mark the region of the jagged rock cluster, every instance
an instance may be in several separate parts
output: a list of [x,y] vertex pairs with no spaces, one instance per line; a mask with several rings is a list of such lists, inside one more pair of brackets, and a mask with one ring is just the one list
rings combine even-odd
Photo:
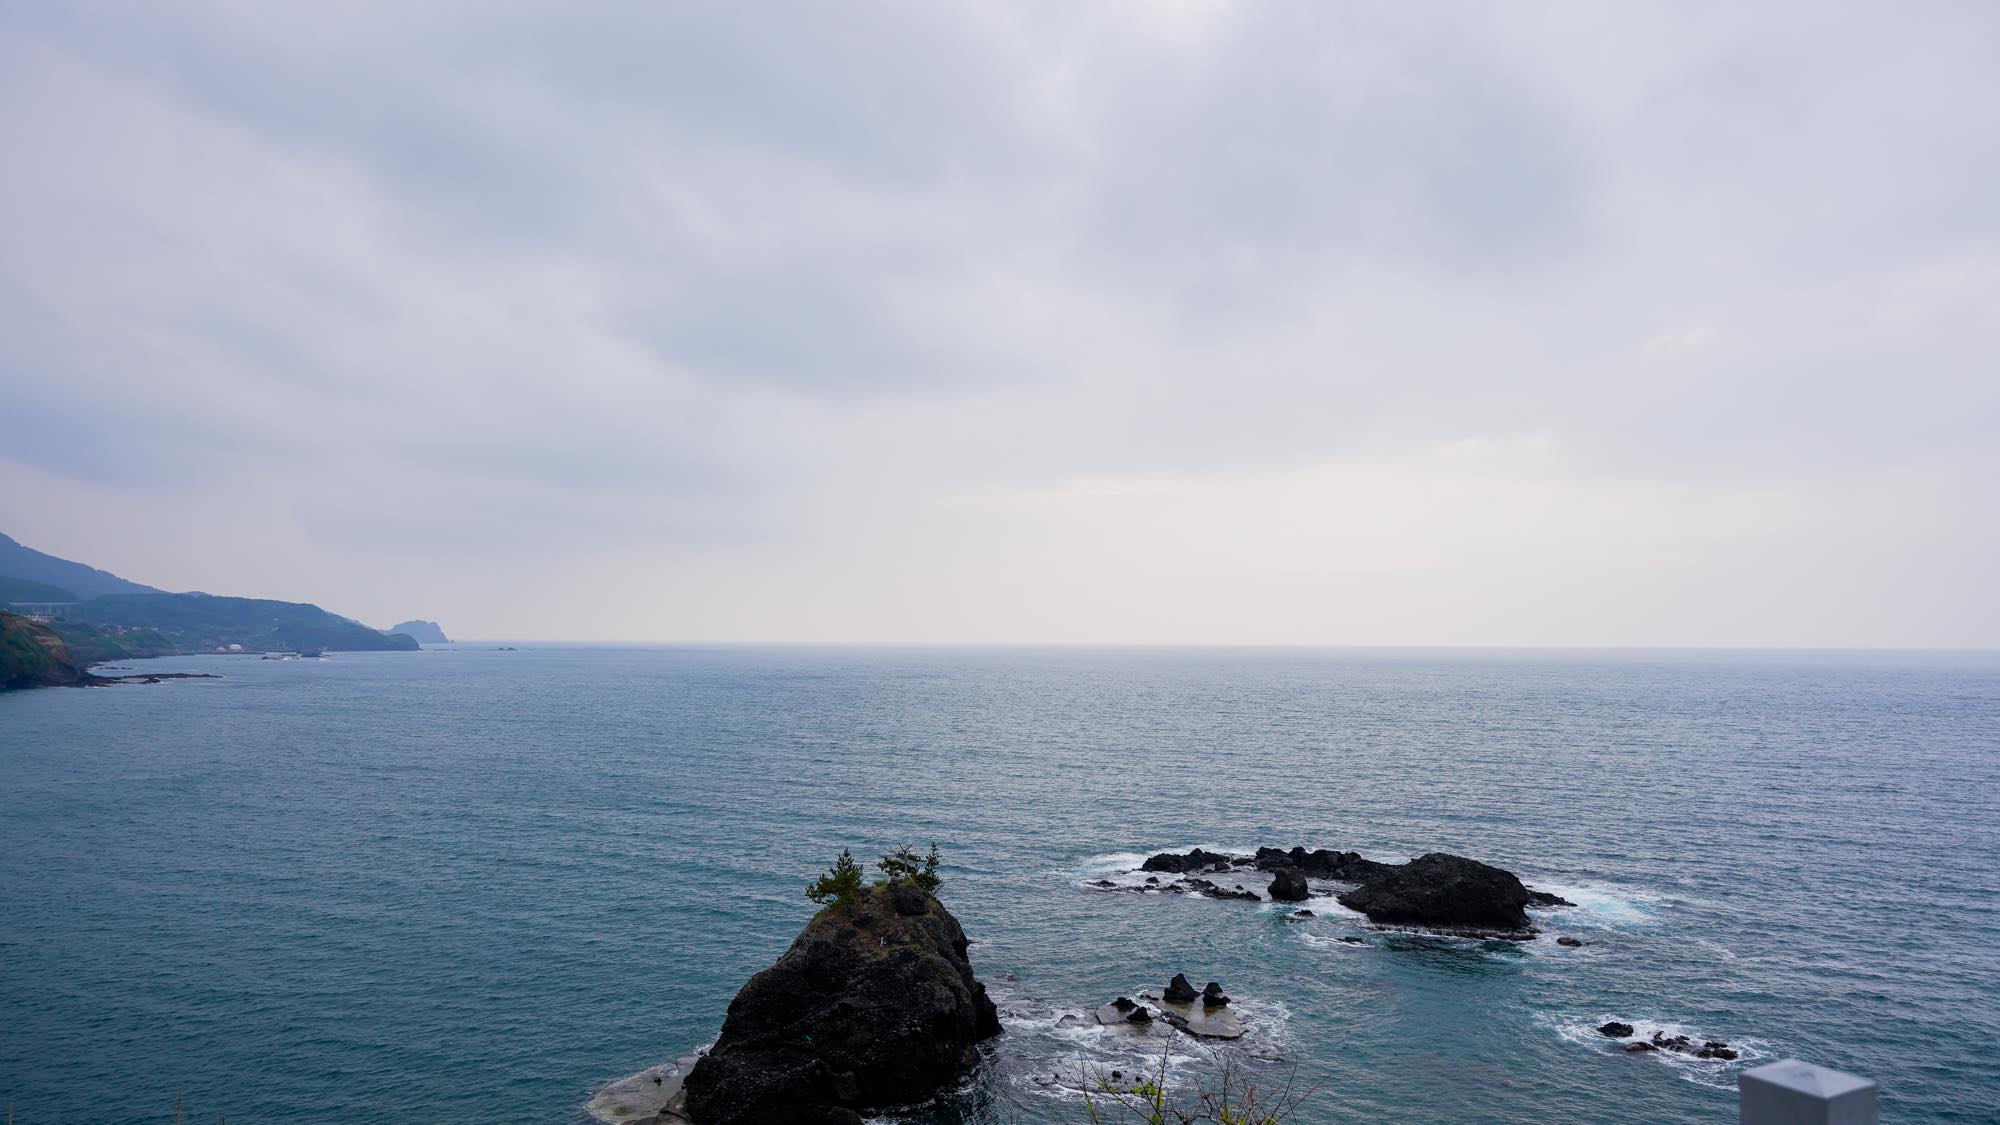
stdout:
[[[1706,1060],[1732,1061],[1739,1057],[1739,1053],[1726,1042],[1709,1040],[1697,1041],[1685,1034],[1670,1036],[1656,1030],[1649,1038],[1625,1044],[1623,1048],[1627,1053],[1645,1053],[1659,1051],[1668,1051]],[[1608,1038],[1619,1040],[1632,1038],[1635,1034],[1634,1026],[1618,1021],[1608,1021],[1597,1029],[1600,1034]]]
[[1235,1039],[1246,1033],[1241,1018],[1227,1008],[1231,1001],[1217,982],[1211,981],[1198,993],[1184,975],[1177,972],[1163,991],[1141,993],[1142,999],[1151,1000],[1154,1008],[1121,996],[1097,1010],[1095,1017],[1098,1023],[1109,1026],[1135,1025],[1148,1026],[1158,1019],[1183,1032],[1200,1038]]

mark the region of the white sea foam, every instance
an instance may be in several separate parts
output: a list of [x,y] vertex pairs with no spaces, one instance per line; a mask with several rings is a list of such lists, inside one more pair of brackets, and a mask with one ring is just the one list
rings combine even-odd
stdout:
[[1366,916],[1341,904],[1336,894],[1331,893],[1325,894],[1310,893],[1305,900],[1294,902],[1275,902],[1268,905],[1270,909],[1288,912],[1299,909],[1310,909],[1318,916],[1344,921],[1364,921]]
[[[1077,886],[1099,890],[1122,889],[1155,891],[1183,877],[1177,873],[1144,871],[1141,866],[1150,855],[1160,853],[1113,852],[1086,857],[1076,868],[1054,872]],[[1196,875],[1216,882],[1226,889],[1238,883],[1248,883],[1243,889],[1258,890],[1269,883],[1268,873],[1247,868],[1222,873]],[[1207,851],[1235,854],[1250,854],[1250,850],[1201,844],[1160,850],[1182,854],[1197,847]],[[1191,897],[1209,897],[1197,891],[1185,891]]]
[[[1257,1060],[1284,1061],[1290,1010],[1280,1002],[1233,998],[1232,1005],[1247,1026],[1244,1038],[1229,1042],[1196,1040],[1171,1028],[1163,1019],[1144,1025],[1099,1025],[1091,1008],[1010,997],[999,1002],[1005,1035],[999,1042],[1001,1078],[1012,1091],[1042,1099],[1081,1101],[1087,1096],[1102,1100],[1102,1082],[1112,1082],[1125,1086],[1164,1075],[1169,1089],[1186,1089],[1220,1051],[1241,1052]],[[1145,988],[1134,987],[1125,993],[1137,997]]]
[[695,1062],[713,1046],[712,1041],[686,1056],[644,1070],[608,1084],[584,1107],[591,1116],[610,1125],[622,1122],[657,1119],[683,1122],[681,1090],[682,1084]]
[[1554,925],[1562,924],[1610,929],[1618,929],[1655,924],[1663,901],[1662,896],[1638,889],[1598,883],[1572,884],[1534,879],[1530,884],[1534,889],[1553,893],[1576,904],[1572,907],[1531,908],[1530,912]]
[[1085,858],[1077,869],[1063,873],[1070,875],[1096,877],[1136,870],[1149,857],[1145,854],[1130,852],[1117,852],[1095,855]]

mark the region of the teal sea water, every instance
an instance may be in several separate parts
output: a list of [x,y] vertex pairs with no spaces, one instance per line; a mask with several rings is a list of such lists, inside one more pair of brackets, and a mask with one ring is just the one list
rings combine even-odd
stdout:
[[[870,855],[902,842],[941,844],[949,865],[944,896],[974,939],[973,962],[1001,1004],[1006,1032],[968,1089],[911,1121],[996,1123],[1082,1120],[1051,1076],[1082,1066],[1135,1070],[1135,1047],[1060,1019],[1184,973],[1224,983],[1253,1029],[1236,1050],[1250,1073],[1318,1082],[1302,1121],[1729,1122],[1740,1066],[1793,1055],[1879,1079],[1886,1121],[1996,1121],[2000,1108],[2000,658],[1987,655],[1420,652],[470,648],[289,662],[217,657],[148,662],[150,669],[221,672],[222,680],[0,696],[0,1094],[20,1122],[166,1122],[180,1088],[190,1122],[576,1122],[599,1085],[709,1042],[740,982],[780,953],[811,911],[802,884],[844,844]],[[1276,906],[1092,890],[1152,850],[1262,845],[1347,848],[1385,859],[1447,849],[1498,863],[1581,904],[1538,916],[1546,932],[1586,939],[1582,948],[1377,935],[1336,905],[1301,923]],[[1743,1064],[1622,1055],[1588,1029],[1609,1017],[1738,1043]],[[1186,1050],[1169,1061],[1183,1081],[1215,1063]]]

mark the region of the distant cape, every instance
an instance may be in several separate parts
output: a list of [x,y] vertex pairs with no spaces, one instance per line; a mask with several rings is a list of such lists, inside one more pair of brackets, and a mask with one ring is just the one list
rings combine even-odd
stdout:
[[446,644],[451,643],[436,621],[412,620],[401,623],[383,631],[390,634],[403,634],[408,636],[422,644]]
[[0,609],[10,612],[8,629],[0,639],[15,669],[6,678],[27,687],[62,682],[64,661],[82,671],[100,662],[194,653],[245,652],[415,651],[421,642],[407,633],[425,630],[423,639],[438,643],[445,639],[434,622],[413,622],[387,634],[308,603],[160,591],[86,565],[29,548],[0,533]]

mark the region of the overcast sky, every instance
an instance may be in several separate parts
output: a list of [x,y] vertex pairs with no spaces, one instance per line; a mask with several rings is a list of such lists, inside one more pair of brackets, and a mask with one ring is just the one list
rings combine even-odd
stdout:
[[307,600],[379,625],[421,615],[467,637],[621,640],[2000,646],[2000,6],[1988,2],[1687,4],[979,3],[45,3],[0,4],[0,528],[30,545],[163,587]]

